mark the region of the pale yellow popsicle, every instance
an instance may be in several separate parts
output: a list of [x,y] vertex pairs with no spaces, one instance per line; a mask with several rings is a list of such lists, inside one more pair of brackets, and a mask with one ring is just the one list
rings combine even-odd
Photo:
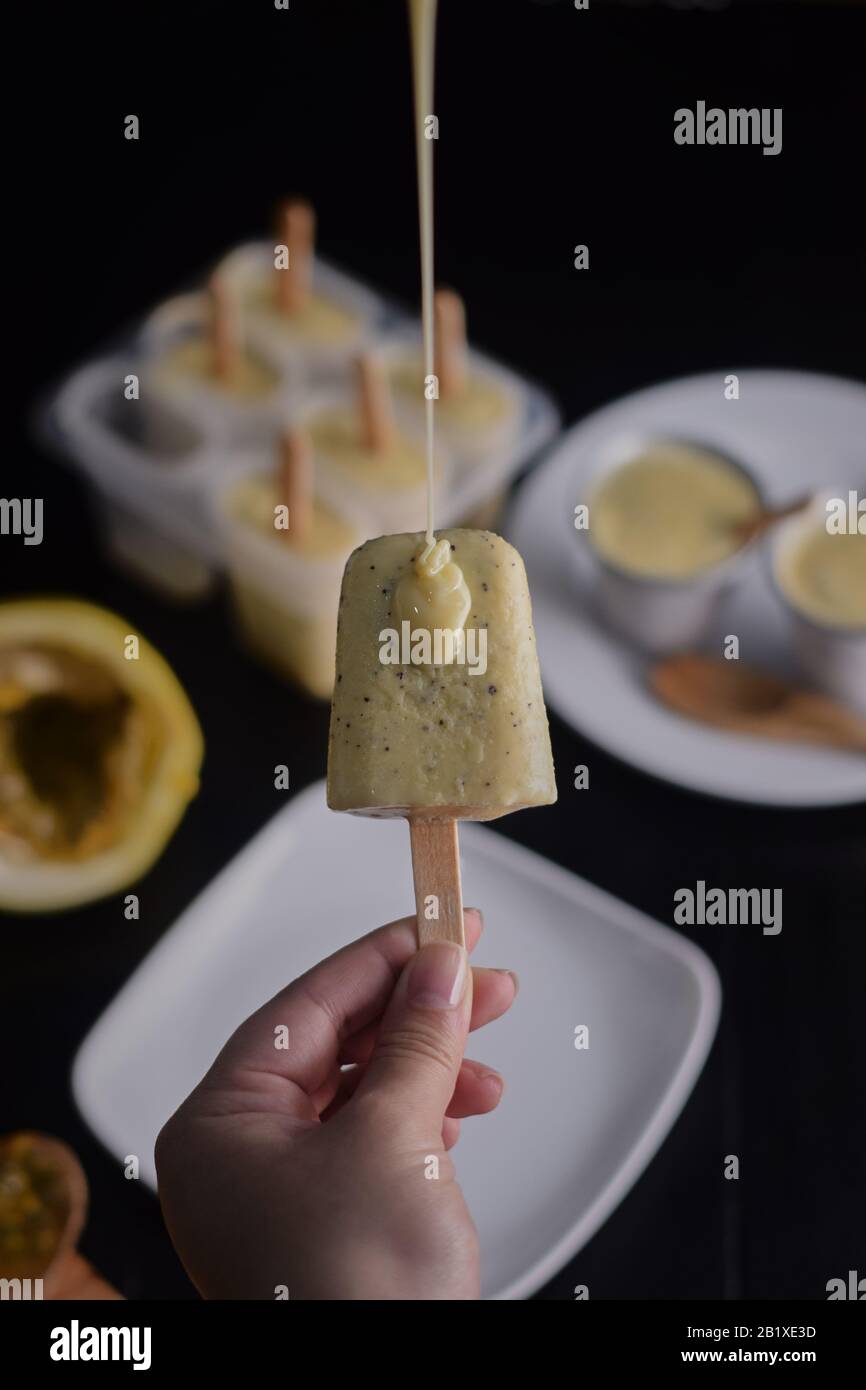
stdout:
[[[437,406],[437,417],[445,431],[451,435],[455,447],[459,447],[466,435],[483,435],[509,423],[516,413],[516,407],[513,399],[494,377],[486,374],[475,372],[468,375],[461,389],[440,399]],[[395,391],[420,409],[424,400],[424,373],[423,360],[420,353],[407,352],[396,361],[392,369],[391,378]]]
[[357,338],[361,327],[358,316],[323,295],[311,293],[302,306],[289,315],[282,311],[275,299],[270,274],[254,284],[248,293],[247,307],[250,312],[264,316],[271,327],[302,344],[306,342],[315,346],[339,348]]
[[385,496],[412,490],[423,492],[425,481],[425,457],[423,447],[398,431],[385,449],[378,451],[370,447],[361,436],[357,413],[352,408],[339,406],[324,411],[313,417],[310,423],[310,434],[326,465],[333,465],[358,488],[373,494],[380,493]]
[[[337,637],[336,678],[331,717],[328,766],[328,806],[369,815],[487,820],[529,806],[551,804],[557,797],[548,727],[535,645],[529,592],[523,562],[514,548],[492,532],[463,529],[437,531],[437,539],[447,541],[471,599],[465,619],[463,660],[434,664],[402,659],[392,663],[397,639],[404,645],[399,658],[412,656],[411,634],[426,630],[407,622],[395,601],[426,542],[423,533],[387,535],[365,543],[349,558],[343,578]],[[423,656],[423,644],[415,640],[416,655]]]
[[317,698],[329,698],[333,687],[337,600],[341,572],[345,558],[363,534],[316,498],[312,499],[308,528],[302,534],[276,528],[275,517],[283,497],[272,475],[264,474],[241,479],[226,495],[227,533],[227,566],[235,611],[249,646],[266,662]]
[[206,337],[199,336],[186,339],[172,347],[159,359],[153,370],[154,379],[174,387],[186,382],[206,385],[214,390],[241,401],[252,402],[260,401],[272,395],[279,383],[278,374],[259,358],[252,353],[240,353],[231,375],[223,378],[215,373],[212,346]]

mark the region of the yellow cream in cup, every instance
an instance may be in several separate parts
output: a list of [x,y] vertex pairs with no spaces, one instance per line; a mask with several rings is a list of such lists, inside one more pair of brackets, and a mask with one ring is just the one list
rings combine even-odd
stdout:
[[851,533],[832,534],[821,524],[806,530],[778,556],[777,579],[787,599],[803,614],[825,624],[855,631],[866,631],[866,535]]
[[759,500],[755,486],[742,471],[720,456],[695,446],[671,442],[653,445],[602,478],[590,501],[589,534],[599,554],[619,569],[641,577],[673,580],[686,579],[709,569],[733,555],[743,544],[736,526],[758,511]]

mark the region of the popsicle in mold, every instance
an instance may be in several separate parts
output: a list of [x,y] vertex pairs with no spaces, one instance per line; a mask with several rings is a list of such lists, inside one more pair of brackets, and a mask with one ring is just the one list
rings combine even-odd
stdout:
[[367,533],[352,518],[326,505],[317,494],[313,451],[308,435],[289,427],[280,433],[273,461],[270,448],[259,466],[239,477],[228,477],[216,497],[227,571],[235,615],[248,646],[275,669],[315,698],[330,698],[333,686],[338,599],[345,558]]
[[[334,505],[345,504],[357,512],[366,512],[370,519],[369,536],[381,530],[398,531],[423,524],[427,500],[427,464],[423,438],[396,424],[390,386],[384,366],[377,352],[364,352],[355,360],[356,390],[353,399],[326,404],[308,415],[308,428],[317,452],[319,485],[322,495]],[[433,461],[434,482],[444,489],[448,480],[448,460],[441,448],[436,449]]]
[[[438,385],[437,422],[446,441],[456,456],[466,464],[481,462],[495,452],[508,450],[519,433],[526,413],[525,394],[517,378],[483,360],[468,348],[464,303],[455,291],[445,288],[437,290],[434,301],[435,325],[435,373]],[[423,413],[425,396],[425,370],[422,351],[404,343],[401,348],[396,342],[389,355],[392,384],[399,410],[415,416]]]
[[[504,540],[491,532],[456,528],[440,531],[432,548],[423,533],[388,535],[367,542],[352,554],[345,569],[339,609],[335,682],[329,738],[328,803],[332,809],[374,816],[404,816],[410,821],[420,937],[425,940],[418,877],[448,879],[418,866],[432,854],[450,858],[460,892],[455,823],[460,819],[487,820],[524,808],[555,802],[556,786],[525,571],[520,555]],[[427,936],[460,938],[461,923],[448,922],[449,904]]]
[[325,370],[345,364],[350,355],[358,351],[377,309],[375,298],[349,281],[344,282],[332,269],[325,277],[326,287],[322,288],[323,273],[315,254],[315,213],[310,203],[293,197],[284,201],[279,208],[276,228],[277,248],[286,248],[286,264],[276,263],[273,268],[255,265],[241,272],[243,300],[253,340],[259,341],[268,354],[279,357],[287,367],[305,366],[312,370]]
[[211,274],[205,295],[180,295],[163,305],[150,319],[144,334],[149,353],[141,368],[143,399],[155,405],[147,420],[147,435],[154,448],[166,448],[164,408],[200,429],[206,437],[216,430],[244,443],[271,435],[286,412],[287,381],[274,361],[249,344],[239,294],[224,267]]

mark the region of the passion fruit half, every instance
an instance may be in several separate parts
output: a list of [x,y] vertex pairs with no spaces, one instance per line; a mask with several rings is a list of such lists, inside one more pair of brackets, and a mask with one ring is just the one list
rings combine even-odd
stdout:
[[41,1278],[76,1244],[84,1223],[87,1207],[87,1181],[77,1158],[65,1144],[48,1136],[30,1131],[0,1137],[0,1278]]
[[204,746],[200,727],[188,698],[168,664],[124,619],[89,603],[68,599],[33,599],[0,603],[0,910],[53,911],[79,905],[121,890],[143,875],[161,853],[198,788]]

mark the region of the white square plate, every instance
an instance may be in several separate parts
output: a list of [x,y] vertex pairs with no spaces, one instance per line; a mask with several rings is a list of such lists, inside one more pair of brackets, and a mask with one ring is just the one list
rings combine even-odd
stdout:
[[[480,1233],[485,1298],[514,1299],[528,1296],[561,1268],[594,1233],[640,1175],[672,1125],[700,1072],[716,1028],[721,997],[716,972],[704,954],[690,942],[616,899],[490,830],[469,823],[461,828],[465,902],[482,907],[487,925],[475,962],[516,969],[521,978],[520,996],[510,1015],[471,1040],[470,1053],[499,1068],[507,1079],[504,1097],[496,1114],[466,1121],[455,1154],[459,1176]],[[160,1126],[203,1074],[235,1026],[284,984],[353,938],[413,909],[408,833],[404,823],[333,814],[326,809],[323,782],[301,793],[254,838],[187,910],[141,965],[87,1036],[74,1062],[73,1091],[80,1110],[99,1138],[116,1157],[139,1154],[143,1178],[154,1187],[153,1145]],[[589,1048],[575,1049],[575,1028],[589,1027]]]

